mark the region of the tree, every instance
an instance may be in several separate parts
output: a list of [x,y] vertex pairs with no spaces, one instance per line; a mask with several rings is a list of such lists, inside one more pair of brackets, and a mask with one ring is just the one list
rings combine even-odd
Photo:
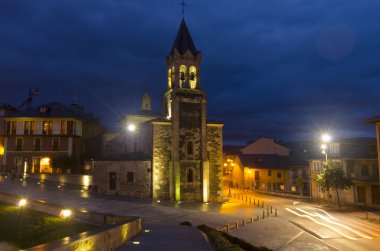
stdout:
[[301,196],[302,194],[303,196],[303,187],[304,179],[301,177],[297,177],[295,181],[296,183],[296,185]]
[[317,182],[320,186],[323,192],[324,191],[328,191],[331,189],[336,191],[337,199],[339,210],[341,209],[340,199],[339,194],[339,190],[346,190],[350,188],[353,184],[352,180],[346,176],[341,162],[329,160],[330,161],[325,162],[324,167],[324,171],[323,169],[322,173],[317,176]]

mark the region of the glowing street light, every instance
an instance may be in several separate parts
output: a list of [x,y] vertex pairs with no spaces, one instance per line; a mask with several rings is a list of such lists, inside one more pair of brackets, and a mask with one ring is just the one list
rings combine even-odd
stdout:
[[127,130],[130,132],[134,132],[136,130],[136,126],[134,124],[130,124],[127,126]]
[[329,143],[331,141],[332,137],[328,134],[323,134],[321,138],[322,140],[322,142],[327,143]]
[[25,199],[20,199],[18,203],[18,207],[22,208],[23,207],[27,204],[27,200]]
[[72,215],[72,211],[68,209],[62,209],[60,213],[60,217],[64,218],[68,218]]
[[327,134],[323,134],[321,137],[321,139],[323,143],[321,146],[322,152],[322,154],[325,154],[326,161],[327,163],[328,158],[327,153],[327,149],[328,145],[327,145],[331,140],[332,139],[331,135]]

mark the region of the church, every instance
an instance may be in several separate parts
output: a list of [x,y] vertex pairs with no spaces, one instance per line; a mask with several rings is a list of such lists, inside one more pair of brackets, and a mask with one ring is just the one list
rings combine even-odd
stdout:
[[[181,201],[186,200],[206,202],[213,201],[221,201],[222,191],[222,132],[223,124],[219,122],[212,122],[207,120],[207,100],[205,91],[201,87],[201,76],[200,65],[202,56],[201,52],[197,50],[184,19],[181,23],[172,48],[166,59],[167,65],[167,90],[164,96],[164,103],[163,114],[159,115],[151,110],[149,94],[145,93],[142,100],[141,112],[134,114],[127,115],[122,123],[128,126],[128,131],[113,144],[117,149],[113,153],[117,151],[126,153],[125,158],[118,161],[96,161],[94,167],[94,183],[99,192],[109,192],[113,189],[117,194],[135,195],[133,191],[139,192],[138,197],[148,197],[158,200],[170,200]],[[107,148],[112,149],[112,144]]]

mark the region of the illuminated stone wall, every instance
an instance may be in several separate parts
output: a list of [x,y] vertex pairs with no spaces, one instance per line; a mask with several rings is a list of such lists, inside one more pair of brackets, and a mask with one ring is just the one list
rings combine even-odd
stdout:
[[170,189],[169,184],[170,170],[169,163],[172,157],[171,150],[171,141],[172,131],[170,122],[154,122],[153,125],[153,198],[158,199],[170,199]]
[[[151,161],[94,161],[93,181],[93,185],[94,189],[101,193],[107,193],[125,195],[144,198],[151,198]],[[116,189],[112,190],[110,188],[110,173],[112,172],[116,173]],[[133,172],[133,182],[128,182],[128,172]]]
[[220,201],[222,193],[222,157],[223,152],[222,147],[223,147],[222,136],[222,124],[214,124],[216,125],[209,124],[207,127],[207,149],[210,166],[209,195],[209,201]]

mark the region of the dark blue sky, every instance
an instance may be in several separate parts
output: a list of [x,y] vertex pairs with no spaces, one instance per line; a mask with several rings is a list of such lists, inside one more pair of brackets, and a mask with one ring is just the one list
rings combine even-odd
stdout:
[[[225,122],[224,133],[225,143],[242,143],[260,136],[265,136],[285,140],[309,139],[317,136],[322,131],[329,130],[336,136],[375,136],[374,126],[362,124],[364,120],[380,113],[380,28],[380,2],[372,0],[303,0],[221,0],[217,1],[187,0],[185,19],[198,50],[202,51],[201,83],[208,96],[208,118]],[[26,98],[29,86],[40,88],[41,95],[35,99],[35,105],[55,100],[69,105],[75,100],[97,115],[106,126],[115,126],[120,116],[139,108],[141,97],[146,85],[152,97],[155,110],[161,110],[162,96],[166,89],[166,66],[165,59],[171,48],[182,17],[180,0],[14,0],[0,2],[0,102],[7,102],[17,106]]]

